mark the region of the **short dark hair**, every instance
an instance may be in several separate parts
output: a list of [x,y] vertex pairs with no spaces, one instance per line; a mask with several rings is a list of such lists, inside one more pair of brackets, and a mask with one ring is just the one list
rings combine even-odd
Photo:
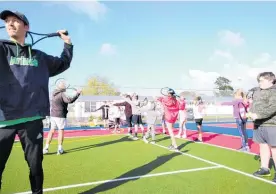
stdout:
[[272,81],[273,81],[274,84],[275,82],[275,74],[272,72],[264,72],[260,73],[257,77],[257,81],[259,82],[261,77],[262,77],[267,80]]

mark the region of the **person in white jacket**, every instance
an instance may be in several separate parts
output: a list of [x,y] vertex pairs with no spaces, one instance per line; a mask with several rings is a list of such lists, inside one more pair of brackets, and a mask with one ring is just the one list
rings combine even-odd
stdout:
[[197,137],[196,141],[201,142],[203,142],[202,133],[202,127],[203,117],[205,114],[205,106],[203,102],[201,97],[199,96],[197,96],[194,100],[193,104],[193,108],[194,118],[198,131],[198,139]]
[[120,124],[121,112],[119,107],[117,106],[115,106],[111,105],[109,114],[112,119],[114,120],[115,124],[114,131],[113,129],[112,133],[120,132]]
[[151,135],[151,143],[155,143],[155,127],[158,116],[162,115],[161,114],[161,112],[157,110],[157,106],[156,102],[152,101],[148,101],[148,102],[145,108],[146,108],[145,112],[147,127],[147,131],[144,137],[143,136],[143,140],[145,143],[149,143],[148,139]]

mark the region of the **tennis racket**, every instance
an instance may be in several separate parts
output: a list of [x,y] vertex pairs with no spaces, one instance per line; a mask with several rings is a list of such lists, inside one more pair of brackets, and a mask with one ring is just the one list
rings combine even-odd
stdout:
[[[29,35],[31,39],[31,45],[33,46],[39,42],[40,41],[47,38],[55,37],[59,37],[61,35],[58,33],[51,33],[47,34],[37,33],[29,31],[28,30],[27,35]],[[33,35],[44,36],[39,39],[35,41],[34,40]],[[67,30],[65,33],[62,34],[67,35],[69,34]],[[0,26],[0,30],[1,29],[5,28],[5,26]]]
[[245,123],[247,120],[247,107],[243,104],[245,103],[239,102],[241,103],[238,103],[239,112],[239,116],[243,123]]
[[[168,87],[163,87],[165,88],[161,88],[160,93],[165,96],[169,96],[169,93],[173,91],[174,92],[174,90],[173,89]],[[180,96],[174,93],[174,95],[175,97],[179,97]]]
[[63,86],[66,91],[64,92],[66,96],[71,97],[71,98],[77,95],[78,90],[75,88],[70,86],[70,85],[65,78],[60,78],[56,80],[55,83],[56,88],[60,88],[61,84]]

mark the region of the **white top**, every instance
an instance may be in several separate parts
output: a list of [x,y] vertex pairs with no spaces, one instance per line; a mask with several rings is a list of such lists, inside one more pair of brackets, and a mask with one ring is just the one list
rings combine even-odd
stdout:
[[109,111],[110,111],[109,114],[112,118],[120,118],[121,117],[121,113],[119,107],[116,106],[112,106]]
[[204,108],[201,107],[197,105],[193,105],[193,110],[194,118],[197,119],[202,119],[203,117],[204,112]]
[[186,114],[187,116],[186,110],[179,110],[179,119],[180,121],[184,121],[186,118]]

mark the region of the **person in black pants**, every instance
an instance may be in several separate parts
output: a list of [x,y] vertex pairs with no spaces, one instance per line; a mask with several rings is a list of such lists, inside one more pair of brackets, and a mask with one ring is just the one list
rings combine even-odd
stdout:
[[70,37],[64,34],[64,30],[57,31],[64,42],[64,48],[61,57],[53,57],[39,50],[34,49],[29,45],[25,43],[26,34],[29,29],[29,22],[25,15],[19,12],[14,12],[6,10],[0,13],[0,18],[5,21],[5,27],[11,40],[0,40],[0,131],[0,189],[1,187],[2,175],[11,152],[16,134],[19,136],[26,160],[30,170],[29,177],[31,188],[33,194],[42,194],[44,177],[42,164],[43,158],[43,123],[42,121],[45,117],[50,115],[49,90],[48,91],[49,78],[59,74],[63,72],[70,67],[73,55],[73,48]]
[[102,110],[102,119],[104,123],[104,126],[105,128],[108,127],[109,112],[109,110],[110,106],[108,105],[106,101],[104,103],[104,105],[103,105],[97,109],[92,112],[95,112],[99,110]]

